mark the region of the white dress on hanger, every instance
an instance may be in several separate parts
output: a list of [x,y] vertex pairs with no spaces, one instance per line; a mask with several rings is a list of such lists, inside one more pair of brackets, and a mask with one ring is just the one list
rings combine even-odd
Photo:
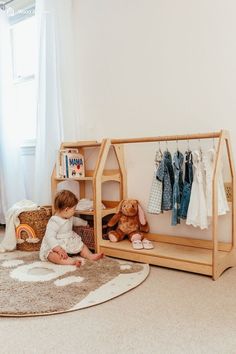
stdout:
[[190,199],[187,216],[186,225],[192,225],[195,227],[199,227],[202,229],[208,228],[207,208],[206,201],[205,190],[204,169],[201,155],[201,151],[196,150],[192,152],[193,169],[194,171],[193,181],[191,191]]
[[[207,210],[208,216],[211,217],[212,215],[212,187],[213,171],[214,163],[216,152],[214,148],[210,148],[207,152],[204,157],[203,161],[206,174],[206,190]],[[229,207],[227,201],[224,185],[222,171],[222,164],[221,167],[221,171],[219,175],[217,188],[218,190],[218,215],[224,215],[229,211]]]

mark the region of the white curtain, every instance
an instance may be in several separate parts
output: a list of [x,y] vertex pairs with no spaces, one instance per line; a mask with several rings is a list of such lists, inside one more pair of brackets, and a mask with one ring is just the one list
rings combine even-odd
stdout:
[[38,103],[37,120],[38,118],[37,132],[35,173],[34,200],[40,205],[51,203],[51,175],[56,158],[56,152],[63,140],[75,140],[78,135],[77,122],[78,122],[76,101],[75,78],[74,46],[73,33],[73,0],[36,0],[36,18],[38,30],[38,71],[36,74],[38,93],[37,92]]
[[0,9],[0,223],[5,223],[5,219],[6,211],[15,203],[26,198],[26,194],[24,182],[23,166],[20,154],[20,137],[16,128],[16,122],[21,118],[16,116],[13,102],[14,98],[13,88],[12,63],[9,26],[6,14]]

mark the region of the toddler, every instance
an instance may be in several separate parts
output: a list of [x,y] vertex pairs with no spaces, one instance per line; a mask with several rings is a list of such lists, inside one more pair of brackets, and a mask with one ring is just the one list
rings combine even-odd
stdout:
[[54,202],[55,215],[51,217],[47,225],[46,232],[42,241],[40,252],[40,259],[43,261],[49,261],[53,263],[65,265],[73,265],[80,266],[82,262],[72,258],[67,255],[80,253],[80,256],[87,259],[96,261],[103,257],[103,253],[92,253],[84,243],[82,242],[81,237],[72,230],[73,225],[78,226],[87,226],[87,221],[81,219],[73,216],[75,212],[78,201],[77,197],[73,193],[68,190],[61,190],[56,196]]

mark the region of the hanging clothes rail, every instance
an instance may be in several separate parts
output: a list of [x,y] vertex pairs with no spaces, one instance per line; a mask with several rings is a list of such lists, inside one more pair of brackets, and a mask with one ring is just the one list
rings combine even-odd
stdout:
[[[221,131],[201,134],[175,135],[168,136],[146,137],[119,139],[106,139],[105,143],[106,147],[105,152],[101,158],[96,179],[97,190],[101,193],[101,186],[103,182],[103,169],[108,156],[108,152],[112,147],[115,152],[119,167],[121,179],[120,180],[123,198],[127,197],[126,174],[123,155],[123,145],[131,143],[143,143],[167,141],[173,141],[203,139],[213,139],[217,138],[217,142],[215,142],[216,154],[213,168],[212,191],[212,225],[211,240],[206,240],[195,238],[150,233],[144,236],[156,244],[153,250],[134,250],[131,244],[127,239],[120,242],[114,243],[107,240],[103,240],[101,227],[97,229],[97,247],[99,251],[104,252],[104,254],[120,258],[144,262],[156,265],[209,275],[215,280],[222,274],[225,269],[236,265],[236,207],[235,209],[236,184],[235,171],[229,134],[226,130]],[[229,164],[231,178],[231,182],[226,184],[231,186],[232,194],[231,219],[230,242],[219,242],[218,237],[219,232],[218,223],[218,181],[221,170],[221,162],[224,146],[225,146]],[[96,202],[100,209],[101,195],[98,196]]]
[[118,144],[137,143],[142,143],[162,141],[173,141],[188,140],[205,139],[216,138],[220,138],[221,134],[221,132],[213,132],[211,133],[199,134],[179,135],[164,136],[150,137],[135,138],[119,139],[111,139],[111,143],[114,144]]

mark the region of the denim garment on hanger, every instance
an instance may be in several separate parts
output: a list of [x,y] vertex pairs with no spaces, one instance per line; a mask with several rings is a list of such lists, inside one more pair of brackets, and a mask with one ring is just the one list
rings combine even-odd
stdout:
[[174,153],[173,162],[174,178],[173,195],[173,199],[172,220],[172,225],[175,225],[180,223],[180,207],[183,190],[183,164],[184,158],[183,154],[179,151],[178,151]]
[[165,151],[163,154],[163,157],[158,169],[157,170],[156,177],[158,180],[163,182],[163,186],[162,201],[161,209],[162,211],[167,210],[171,210],[172,208],[172,202],[173,202],[172,198],[173,198],[172,194],[174,182],[174,175],[172,163],[172,159],[171,155],[169,151]]
[[193,172],[192,155],[191,151],[186,151],[185,154],[185,175],[183,191],[181,202],[180,211],[180,218],[185,219],[187,218],[187,215],[190,198],[192,185],[193,179]]

